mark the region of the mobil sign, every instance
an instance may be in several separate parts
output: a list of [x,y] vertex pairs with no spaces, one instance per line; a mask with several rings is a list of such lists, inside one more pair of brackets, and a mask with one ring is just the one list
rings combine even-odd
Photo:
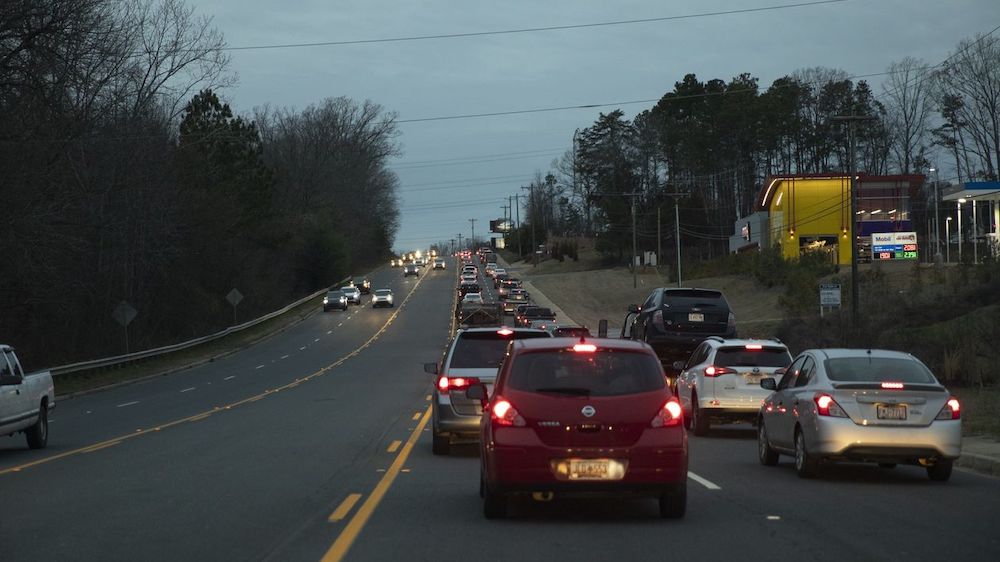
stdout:
[[918,259],[917,233],[913,232],[893,232],[891,233],[873,233],[871,241],[872,247],[872,257],[876,260]]

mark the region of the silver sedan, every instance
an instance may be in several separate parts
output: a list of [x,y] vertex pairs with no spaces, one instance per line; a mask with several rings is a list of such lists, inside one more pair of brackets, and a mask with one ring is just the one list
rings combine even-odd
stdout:
[[763,401],[758,419],[758,456],[762,464],[775,465],[780,454],[794,456],[797,475],[807,478],[816,476],[822,463],[841,461],[874,462],[888,469],[900,463],[924,466],[931,480],[945,481],[950,477],[954,460],[961,454],[961,406],[924,364],[911,355],[895,351],[844,349],[806,350],[796,358],[778,382],[773,378],[765,378],[759,384],[773,393]]

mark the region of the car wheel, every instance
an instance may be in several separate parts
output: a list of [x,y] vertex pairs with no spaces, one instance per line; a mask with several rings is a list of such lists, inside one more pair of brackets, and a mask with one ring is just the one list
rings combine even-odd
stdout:
[[40,449],[46,447],[48,434],[47,405],[44,401],[40,407],[38,421],[25,431],[28,446],[32,449]]
[[660,517],[665,518],[674,519],[683,517],[686,511],[687,495],[687,488],[686,481],[679,484],[671,491],[662,493],[658,500]]
[[895,469],[897,465],[897,463],[893,463],[883,462],[882,463],[878,463],[879,468],[886,469]]
[[817,476],[819,469],[819,459],[809,453],[806,447],[804,435],[801,430],[797,430],[795,437],[795,469],[798,476],[802,478],[813,478]]
[[434,455],[448,455],[450,451],[450,436],[434,433],[432,441],[432,451]]
[[761,420],[758,425],[758,456],[760,464],[767,466],[772,466],[776,465],[779,459],[779,454],[770,446],[769,441],[763,421]]
[[694,436],[705,436],[709,432],[710,426],[709,420],[699,407],[696,394],[692,394],[691,396],[692,406],[691,425]]
[[948,481],[952,473],[953,465],[953,459],[938,459],[933,466],[928,466],[926,470],[929,478],[933,481],[943,482]]
[[484,516],[488,519],[501,519],[507,517],[508,507],[508,497],[506,494],[490,491],[488,484],[484,484],[483,510]]

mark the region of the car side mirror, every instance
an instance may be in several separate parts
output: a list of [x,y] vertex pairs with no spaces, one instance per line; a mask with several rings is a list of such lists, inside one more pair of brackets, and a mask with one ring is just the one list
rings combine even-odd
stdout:
[[598,338],[608,338],[608,323],[607,319],[600,319],[598,325]]
[[767,377],[760,380],[760,387],[765,390],[776,391],[776,380],[771,377]]
[[465,393],[467,399],[474,400],[478,400],[484,409],[486,408],[488,398],[485,385],[481,384],[475,384],[468,387]]
[[636,304],[630,304],[628,307],[628,312],[631,314],[637,314],[640,312],[641,308]]
[[424,369],[426,373],[435,375],[439,374],[439,370],[438,365],[436,362],[424,363]]
[[683,370],[685,365],[685,361],[675,361],[672,365],[674,370],[679,372]]

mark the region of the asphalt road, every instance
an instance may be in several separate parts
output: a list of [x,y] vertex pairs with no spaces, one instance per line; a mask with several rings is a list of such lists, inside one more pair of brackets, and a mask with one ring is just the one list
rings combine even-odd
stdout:
[[798,480],[787,458],[777,468],[757,465],[753,430],[735,425],[692,440],[688,515],[681,521],[660,520],[653,501],[599,499],[517,503],[512,520],[485,521],[478,495],[478,460],[475,446],[453,446],[451,457],[433,457],[427,425],[432,378],[422,372],[421,363],[438,360],[450,329],[455,270],[451,268],[403,280],[398,269],[376,273],[375,286],[391,285],[402,308],[318,314],[289,330],[223,360],[168,377],[62,402],[52,416],[50,448],[40,452],[23,449],[23,437],[0,438],[0,560],[502,560],[692,559],[697,560],[1000,560],[1000,538],[994,518],[1000,505],[1000,480],[958,470],[947,484],[930,483],[922,469],[907,466],[890,470],[864,465],[834,467],[819,480]]

